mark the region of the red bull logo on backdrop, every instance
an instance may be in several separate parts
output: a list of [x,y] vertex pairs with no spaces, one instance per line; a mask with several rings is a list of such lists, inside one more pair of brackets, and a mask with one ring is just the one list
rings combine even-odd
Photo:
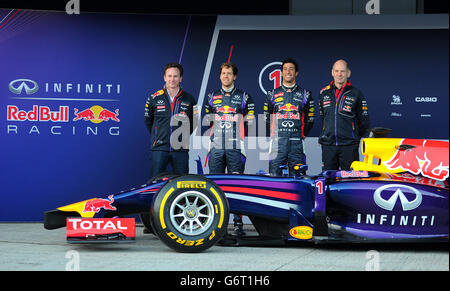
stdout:
[[414,139],[402,139],[398,148],[393,157],[389,160],[383,163],[388,169],[392,170],[401,169],[417,175],[421,174],[423,176],[434,179],[440,180],[444,180],[449,177],[449,141]]
[[15,105],[7,105],[7,121],[38,121],[49,122],[47,121],[56,122],[68,122],[68,116],[69,106],[59,106],[59,110],[53,110],[48,106],[43,106],[33,105],[32,110],[26,111],[28,110],[19,109],[19,107]]
[[[8,135],[48,136],[71,135],[84,135],[95,136],[102,135],[119,136],[119,110],[116,105],[107,105],[113,108],[104,108],[98,105],[91,105],[100,102],[118,102],[121,94],[121,84],[113,82],[100,82],[89,80],[85,82],[48,82],[25,78],[11,80],[7,85],[10,99],[19,100],[20,104],[7,104],[6,131]],[[51,101],[50,104],[41,104],[45,101]]]
[[[80,134],[93,135],[97,135],[102,132],[111,135],[119,135],[119,127],[114,124],[120,122],[119,115],[119,109],[109,109],[96,105],[83,109],[77,107],[73,108],[74,116],[72,119],[70,115],[71,108],[67,105],[61,106],[51,106],[37,105],[27,106],[7,105],[7,134],[13,134],[17,135],[21,134],[34,135],[48,134],[53,135],[76,135]],[[95,124],[112,121],[112,126],[95,126],[77,122],[80,121],[89,121]]]
[[83,121],[90,121],[93,123],[100,123],[104,121],[109,121],[111,120],[116,122],[120,122],[119,118],[118,117],[119,113],[119,109],[115,109],[114,111],[111,111],[107,109],[97,105],[93,106],[80,111],[77,107],[74,110],[75,119],[74,117],[73,121],[85,120]]

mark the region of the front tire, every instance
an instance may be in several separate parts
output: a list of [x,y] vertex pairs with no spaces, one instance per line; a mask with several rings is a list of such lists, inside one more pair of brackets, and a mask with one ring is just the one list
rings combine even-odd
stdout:
[[205,250],[217,243],[226,233],[228,224],[229,214],[229,208],[227,200],[220,188],[212,181],[202,176],[196,175],[188,175],[175,178],[163,186],[159,191],[155,199],[152,210],[153,224],[155,232],[162,241],[171,248],[180,252],[200,252]]
[[[153,227],[151,222],[150,211],[146,211],[148,212],[141,213],[139,214],[141,221],[144,225],[145,229],[144,233],[149,233],[154,234]],[[155,182],[166,181],[178,176],[178,175],[171,173],[165,173],[158,175],[148,180],[146,184],[149,185]]]

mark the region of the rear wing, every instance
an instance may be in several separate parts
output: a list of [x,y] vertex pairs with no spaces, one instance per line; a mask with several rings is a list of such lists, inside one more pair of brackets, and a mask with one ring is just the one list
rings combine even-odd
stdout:
[[449,177],[449,142],[442,140],[412,139],[387,138],[367,138],[362,140],[361,145],[361,152],[364,157],[363,161],[356,161],[352,163],[351,168],[356,171],[368,171],[384,173],[393,173],[408,172],[415,175],[421,175],[430,178],[442,181]]

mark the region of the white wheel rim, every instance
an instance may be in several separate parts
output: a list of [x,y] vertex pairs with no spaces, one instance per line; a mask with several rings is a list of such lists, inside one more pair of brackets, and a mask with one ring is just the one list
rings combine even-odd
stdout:
[[214,206],[210,199],[203,193],[196,191],[187,191],[178,196],[172,203],[170,209],[170,219],[176,230],[185,235],[192,236],[201,234],[208,230],[212,223],[214,218]]

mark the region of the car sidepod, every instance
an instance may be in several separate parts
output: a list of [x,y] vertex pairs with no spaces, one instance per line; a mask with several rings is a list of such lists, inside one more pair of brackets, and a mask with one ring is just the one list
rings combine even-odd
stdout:
[[395,242],[416,241],[437,241],[448,240],[449,223],[448,208],[448,189],[417,183],[408,183],[396,180],[352,180],[333,183],[327,186],[327,215],[329,222],[329,239],[352,242],[373,241]]

